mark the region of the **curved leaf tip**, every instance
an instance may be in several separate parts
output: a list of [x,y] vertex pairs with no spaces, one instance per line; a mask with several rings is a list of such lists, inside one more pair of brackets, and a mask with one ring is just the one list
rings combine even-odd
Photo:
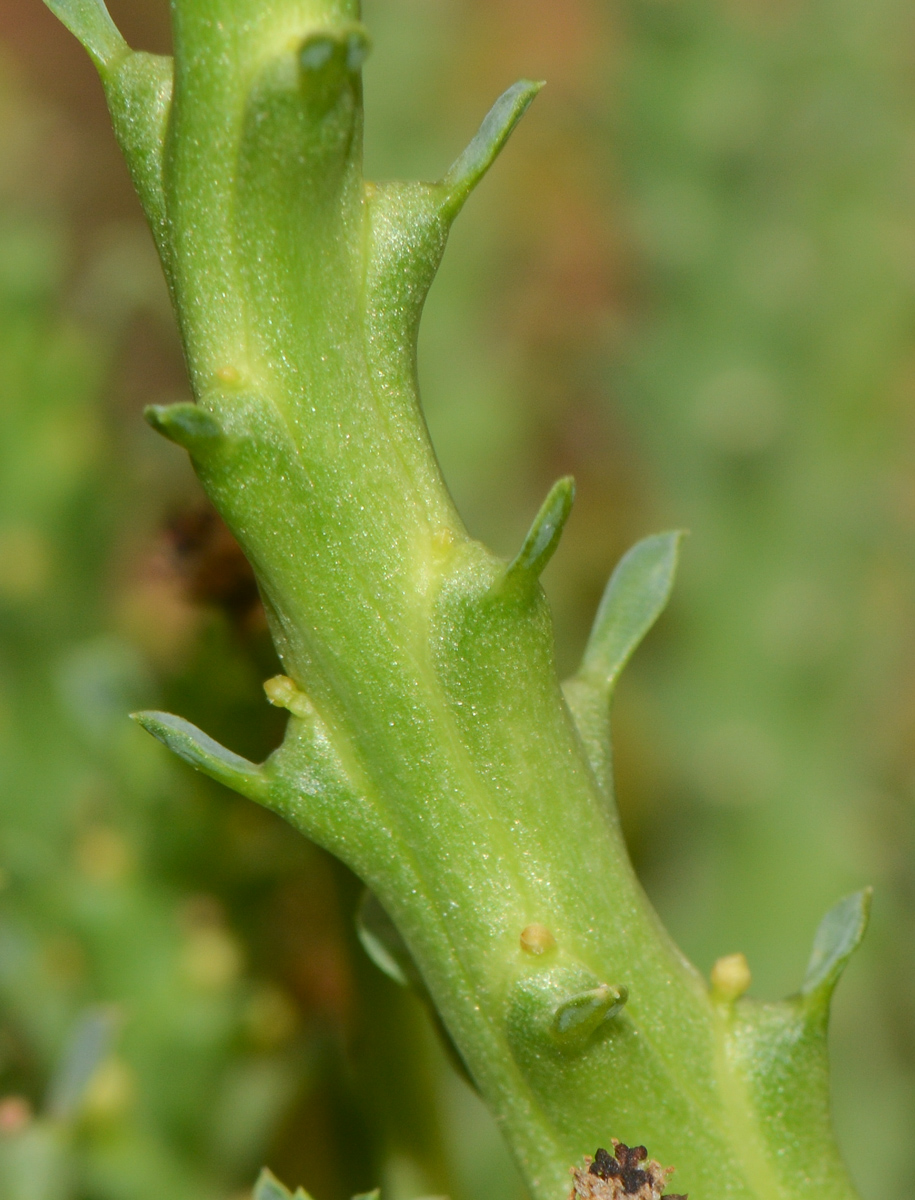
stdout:
[[211,414],[195,402],[181,402],[168,405],[149,405],[144,410],[144,417],[149,425],[163,436],[186,449],[192,454],[199,453],[217,445],[224,440],[223,431]]
[[441,182],[448,199],[446,205],[454,216],[493,163],[523,115],[543,86],[544,82],[523,79],[514,84],[498,98],[484,119],[477,133],[448,171]]
[[135,721],[191,766],[226,786],[255,801],[266,804],[268,799],[269,783],[261,767],[227,749],[185,719],[164,712],[145,711],[130,714]]
[[534,585],[555,552],[575,500],[575,483],[571,475],[559,479],[550,490],[531,526],[520,551],[509,565],[498,588],[501,592],[514,582]]

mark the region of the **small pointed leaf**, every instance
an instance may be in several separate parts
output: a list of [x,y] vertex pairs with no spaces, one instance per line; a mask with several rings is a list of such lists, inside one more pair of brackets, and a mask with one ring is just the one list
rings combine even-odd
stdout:
[[849,959],[863,939],[868,924],[872,894],[870,887],[845,897],[829,910],[821,922],[814,939],[813,949],[801,991],[803,996],[827,1002]]
[[515,584],[525,587],[535,583],[558,547],[559,541],[573,504],[575,495],[574,479],[569,475],[557,481],[550,491],[533,522],[521,549],[509,566],[498,586],[500,591]]
[[652,536],[640,541],[626,553],[613,573],[602,598],[579,673],[599,683],[609,693],[629,659],[667,604],[673,584],[682,532],[676,531]]
[[162,712],[146,711],[132,714],[133,719],[182,759],[208,776],[247,797],[261,803],[267,803],[269,783],[261,767],[228,750],[189,722],[179,717]]
[[558,1006],[552,1024],[551,1031],[555,1040],[561,1045],[570,1049],[580,1049],[603,1022],[619,1014],[627,1002],[628,988],[601,984],[597,988],[586,990],[571,997]]
[[294,1200],[293,1194],[265,1167],[261,1172],[253,1190],[252,1200]]
[[144,417],[157,432],[195,454],[217,445],[224,439],[223,431],[211,415],[195,403],[184,402],[170,405],[150,405],[144,411]]
[[457,214],[471,192],[492,164],[530,104],[543,86],[543,82],[520,80],[501,95],[484,119],[477,134],[445,175],[442,184],[447,196],[445,207],[452,217]]
[[46,5],[82,44],[100,71],[105,71],[131,51],[114,23],[102,0],[45,0]]

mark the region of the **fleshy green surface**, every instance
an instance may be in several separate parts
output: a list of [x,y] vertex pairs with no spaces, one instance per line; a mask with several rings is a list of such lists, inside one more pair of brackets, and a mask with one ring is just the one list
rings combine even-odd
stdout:
[[[466,533],[441,481],[415,396],[415,337],[420,310],[459,205],[520,115],[537,85],[523,85],[500,100],[469,152],[439,184],[367,186],[361,176],[361,63],[368,41],[354,4],[178,0],[174,5],[175,70],[170,102],[163,60],[130,59],[102,72],[118,133],[152,223],[176,304],[201,421],[187,407],[151,414],[155,423],[190,451],[200,477],[255,566],[286,676],[291,716],[284,744],[264,765],[268,804],[356,870],[390,913],[474,1079],[496,1114],[536,1197],[556,1197],[567,1188],[568,1167],[612,1134],[677,1165],[678,1185],[695,1196],[780,1198],[853,1195],[829,1137],[823,1014],[787,1002],[772,1024],[722,1011],[660,928],[631,871],[612,811],[606,750],[594,754],[591,722],[578,734],[555,677],[549,613],[537,586],[505,587],[505,565]],[[581,676],[607,701],[617,670],[667,597],[676,538],[644,545],[607,596]],[[244,769],[187,724],[146,716],[184,755],[223,779]],[[530,576],[552,549],[569,493],[559,491],[556,519],[549,501],[518,561]],[[519,947],[519,932],[534,919],[550,926],[559,948],[541,962]]]

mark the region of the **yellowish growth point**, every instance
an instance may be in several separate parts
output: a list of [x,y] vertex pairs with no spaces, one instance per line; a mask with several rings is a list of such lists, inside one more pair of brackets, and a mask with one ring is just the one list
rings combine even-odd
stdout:
[[296,684],[289,676],[279,675],[267,680],[264,684],[264,690],[270,703],[276,707],[285,708],[294,715],[303,718],[310,716],[313,712],[313,708],[306,694],[300,690]]
[[711,970],[712,993],[715,998],[731,1002],[736,1001],[749,989],[752,979],[751,972],[744,953],[736,953],[719,958]]
[[236,385],[240,380],[241,376],[239,371],[235,366],[227,365],[219,368],[216,372],[216,376],[219,383],[228,386]]
[[556,941],[550,930],[542,924],[532,923],[523,929],[520,936],[520,945],[522,950],[529,954],[537,956],[544,955],[556,949]]

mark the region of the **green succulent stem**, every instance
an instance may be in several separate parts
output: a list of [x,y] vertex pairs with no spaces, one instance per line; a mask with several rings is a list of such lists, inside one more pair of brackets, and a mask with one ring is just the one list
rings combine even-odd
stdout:
[[[557,1200],[569,1189],[569,1168],[615,1136],[677,1167],[677,1187],[699,1200],[850,1198],[853,1194],[829,1133],[824,1017],[837,972],[863,931],[864,897],[852,897],[831,924],[824,953],[834,964],[795,999],[769,1006],[714,993],[668,939],[632,871],[614,811],[607,720],[615,678],[668,599],[679,543],[677,533],[646,539],[624,559],[607,589],[581,669],[562,692],[554,665],[551,618],[537,577],[555,548],[572,501],[571,480],[555,485],[516,558],[508,565],[467,533],[441,478],[417,397],[415,357],[419,317],[454,218],[540,87],[522,80],[497,101],[476,138],[438,182],[374,184],[362,178],[361,66],[370,46],[355,0],[173,0],[175,62],[129,51],[98,0],[47,0],[89,49],[100,71],[119,138],[157,241],[181,328],[196,404],[152,409],[149,422],[189,451],[203,485],[237,536],[255,569],[285,674],[267,684],[268,699],[290,711],[284,744],[262,765],[247,763],[177,717],[144,712],[139,721],[193,766],[273,809],[351,866],[376,896],[539,1200]],[[549,932],[539,940],[521,934],[536,925]]]

